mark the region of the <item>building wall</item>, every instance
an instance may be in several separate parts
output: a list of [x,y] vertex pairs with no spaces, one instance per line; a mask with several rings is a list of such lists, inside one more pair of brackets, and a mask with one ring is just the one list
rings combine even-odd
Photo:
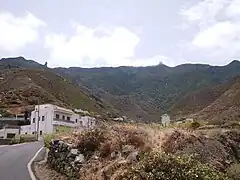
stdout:
[[166,126],[170,124],[170,116],[169,116],[165,114],[166,115],[162,115],[161,117],[161,121],[164,126]]
[[96,122],[95,118],[88,116],[86,116],[82,117],[75,113],[71,110],[63,108],[50,104],[44,104],[42,105],[37,105],[35,106],[35,110],[31,112],[31,116],[30,121],[31,119],[31,124],[26,126],[21,126],[21,134],[34,134],[37,132],[38,120],[39,118],[39,133],[40,135],[47,134],[55,132],[56,128],[56,126],[66,126],[70,127],[83,129],[87,128],[91,128],[95,126]]
[[1,129],[0,132],[0,137],[4,139],[8,138],[8,134],[9,136],[10,134],[15,136],[18,135],[19,135],[19,129],[11,128],[3,128],[5,129]]

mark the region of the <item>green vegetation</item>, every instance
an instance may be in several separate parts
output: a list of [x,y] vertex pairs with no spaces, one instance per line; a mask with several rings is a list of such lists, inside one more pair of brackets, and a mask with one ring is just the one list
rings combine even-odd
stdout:
[[66,77],[70,77],[76,84],[84,85],[94,93],[98,94],[113,104],[115,108],[120,110],[120,112],[124,112],[127,116],[148,121],[148,118],[159,118],[159,114],[169,111],[174,104],[179,103],[174,109],[177,111],[171,111],[171,113],[175,113],[178,111],[190,113],[200,110],[216,100],[226,89],[225,87],[218,89],[211,88],[203,91],[199,98],[192,96],[185,101],[179,102],[182,98],[187,95],[199,89],[220,84],[220,83],[225,82],[236,76],[240,76],[240,64],[237,60],[228,65],[221,67],[210,67],[212,66],[197,64],[199,65],[191,64],[182,65],[172,68],[164,65],[148,67],[129,67],[107,68],[95,68],[91,69],[75,68],[57,68],[55,71]]
[[59,134],[64,133],[69,133],[73,131],[73,128],[65,126],[59,126],[61,125],[57,126],[56,127],[56,133],[61,133]]
[[162,153],[149,153],[147,154],[143,154],[140,161],[136,164],[126,170],[121,177],[121,179],[130,180],[134,179],[153,180],[176,180],[174,179],[181,180],[226,180],[228,179],[224,174],[217,171],[212,167],[208,165],[199,162],[195,160],[188,156],[178,156],[170,154]]
[[12,137],[11,144],[17,144],[21,143],[32,142],[37,141],[36,136],[32,135],[16,135],[13,139]]

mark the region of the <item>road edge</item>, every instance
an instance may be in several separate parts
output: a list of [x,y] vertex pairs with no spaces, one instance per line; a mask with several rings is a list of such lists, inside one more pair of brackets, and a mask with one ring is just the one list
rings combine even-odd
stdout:
[[37,180],[36,176],[35,176],[33,171],[32,168],[32,164],[35,159],[44,147],[41,147],[36,153],[34,156],[29,162],[27,166],[29,174],[31,178],[31,180]]

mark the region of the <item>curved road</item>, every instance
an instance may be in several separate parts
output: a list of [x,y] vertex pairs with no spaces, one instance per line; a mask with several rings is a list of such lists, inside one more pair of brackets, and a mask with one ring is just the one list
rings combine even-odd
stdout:
[[43,145],[41,142],[33,142],[35,143],[21,144],[4,146],[0,146],[0,180],[31,180],[27,167],[27,165],[36,153]]

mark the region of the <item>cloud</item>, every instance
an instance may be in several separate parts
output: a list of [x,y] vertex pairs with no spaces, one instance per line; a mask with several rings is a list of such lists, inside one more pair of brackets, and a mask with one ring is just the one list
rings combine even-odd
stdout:
[[160,58],[156,64],[156,57],[147,59],[135,59],[135,50],[140,40],[138,36],[129,30],[123,27],[107,28],[101,26],[94,28],[87,27],[80,24],[74,23],[71,24],[75,32],[73,36],[69,36],[62,34],[57,34],[53,33],[46,36],[45,39],[45,48],[49,49],[50,55],[49,62],[50,66],[62,66],[67,67],[72,66],[93,67],[106,66],[110,66],[131,65],[136,66],[157,64],[160,60]]
[[240,12],[240,4],[239,0],[204,0],[187,8],[186,7],[181,10],[181,13],[187,21],[191,27],[198,27],[198,30],[190,43],[191,45],[199,50],[207,50],[213,54],[211,55],[216,55],[223,54],[228,55],[228,58],[232,58],[232,56],[237,55],[240,49],[240,22],[239,18]]
[[28,12],[24,16],[20,17],[17,17],[12,14],[8,12],[0,12],[0,50],[1,50],[12,53],[17,51],[29,44],[32,43],[38,39],[38,33],[39,27],[47,25],[43,21],[39,19],[32,14]]

